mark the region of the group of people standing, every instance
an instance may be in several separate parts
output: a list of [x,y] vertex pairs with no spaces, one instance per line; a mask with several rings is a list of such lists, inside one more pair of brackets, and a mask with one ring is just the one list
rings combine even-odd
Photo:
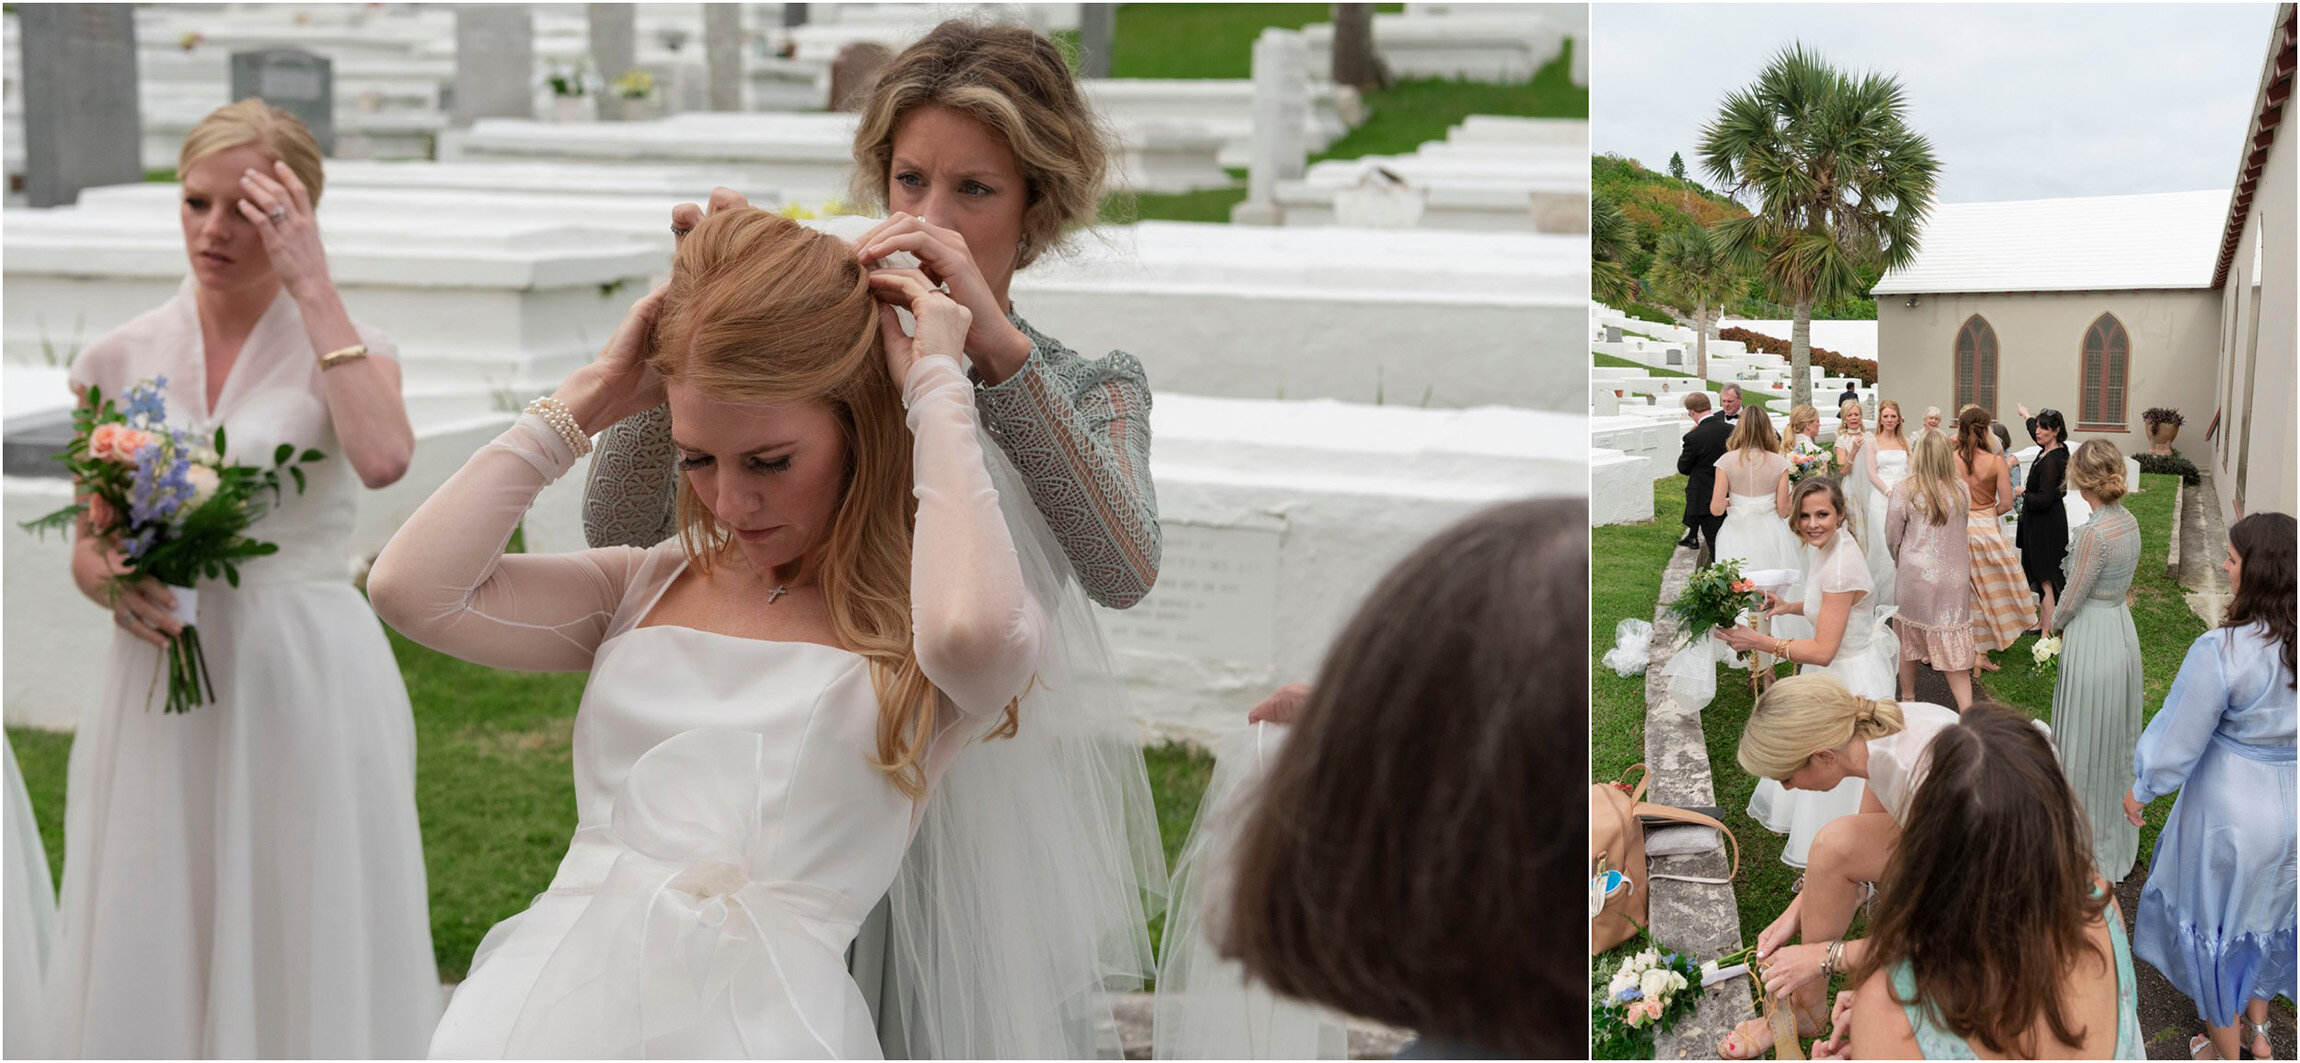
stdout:
[[[2194,1049],[2232,1059],[2240,1041],[2265,1054],[2267,1000],[2295,991],[2293,575],[2295,524],[2288,514],[2256,513],[2231,527],[2227,568],[2237,592],[2225,622],[2198,640],[2144,735],[2141,647],[2126,600],[2141,554],[2122,454],[2101,439],[2070,449],[2059,412],[2020,413],[2036,445],[2017,499],[2010,485],[2020,461],[1988,411],[1967,406],[1947,433],[1934,410],[1912,436],[1895,401],[1880,401],[1874,430],[1864,430],[1859,403],[1845,401],[1833,450],[1839,474],[1792,481],[1789,453],[1814,441],[1817,410],[1792,409],[1789,440],[1775,438],[1765,410],[1738,402],[1729,436],[1697,393],[1679,467],[1689,475],[1687,526],[1712,537],[1714,557],[1797,571],[1799,590],[1766,599],[1772,631],[1734,626],[1718,633],[1735,651],[1767,653],[1803,666],[1761,695],[1740,741],[1739,763],[1759,780],[1748,814],[1789,838],[1783,861],[1805,869],[1796,899],[1756,942],[1768,987],[1790,1004],[1804,1037],[1835,1027],[1825,1053],[1939,1058],[1972,1052],[2139,1057],[2131,956],[2153,964],[2194,1001],[2208,1029]],[[1970,674],[2026,632],[2062,638],[2050,723],[1975,697]],[[2160,839],[2130,943],[2111,891],[2135,867],[2143,806],[2176,790],[2181,796]],[[1771,1030],[1753,1021],[1718,1047],[1726,1058],[1752,1058],[1771,1045]],[[1916,701],[1917,665],[1945,673],[1954,707]],[[1855,910],[1876,884],[1870,939],[1846,941]],[[1825,1009],[1826,976],[1843,973],[1858,987]],[[2090,512],[2072,534],[2063,495],[2071,486]],[[2018,531],[2007,543],[2000,516],[2018,507]],[[1977,913],[1972,920],[1926,918],[1943,910]]]
[[[319,146],[295,117],[251,99],[210,113],[181,151],[182,233],[192,270],[176,297],[91,345],[71,373],[81,395],[166,376],[171,413],[201,432],[227,427],[236,455],[290,443],[326,456],[253,533],[282,547],[198,605],[217,698],[183,716],[145,711],[165,641],[182,630],[169,589],[148,580],[120,587],[120,544],[81,526],[72,573],[119,629],[72,748],[61,904],[23,981],[10,903],[9,1053],[69,1057],[1088,1057],[1102,1049],[1113,993],[1151,974],[1148,926],[1169,888],[1138,735],[1087,601],[1126,609],[1150,591],[1161,562],[1144,369],[1128,354],[1084,358],[1018,316],[1010,278],[1096,216],[1112,148],[1058,47],[1031,29],[953,20],[892,59],[865,102],[855,141],[855,198],[887,213],[846,240],[750,206],[728,189],[670,212],[677,244],[668,285],[638,299],[605,349],[478,452],[394,533],[359,596],[345,569],[358,489],[398,480],[413,446],[393,345],[350,318],[331,280],[315,214],[324,182]],[[1570,1056],[1580,1042],[1569,877],[1538,875],[1578,839],[1568,803],[1517,801],[1527,763],[1563,780],[1584,757],[1576,715],[1518,655],[1579,661],[1587,509],[1570,498],[1495,506],[1412,553],[1345,633],[1319,684],[1288,707],[1300,754],[1273,758],[1271,796],[1237,812],[1239,902],[1211,939],[1262,982],[1315,1003],[1413,1029],[1438,1053]],[[489,667],[588,674],[573,730],[576,830],[548,889],[488,933],[442,1014],[417,809],[412,708],[378,617],[419,644]],[[592,451],[584,552],[522,555],[506,547],[535,496]],[[1322,928],[1338,913],[1362,933],[1344,958]],[[1381,838],[1371,863],[1335,849]]]

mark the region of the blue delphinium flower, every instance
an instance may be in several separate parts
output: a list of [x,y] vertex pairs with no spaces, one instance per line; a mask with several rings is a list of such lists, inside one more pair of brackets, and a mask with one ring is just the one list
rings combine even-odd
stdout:
[[154,381],[139,384],[127,393],[124,415],[132,426],[142,429],[148,429],[165,422],[165,401],[163,393],[167,385],[167,377],[161,376]]
[[193,494],[193,488],[188,478],[189,460],[179,454],[174,446],[155,442],[139,450],[135,456],[135,468],[129,489],[130,517],[136,525],[148,525],[176,520]]

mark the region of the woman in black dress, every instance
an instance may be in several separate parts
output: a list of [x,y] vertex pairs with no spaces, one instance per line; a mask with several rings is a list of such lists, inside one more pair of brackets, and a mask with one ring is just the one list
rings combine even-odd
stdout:
[[2066,427],[2062,413],[2049,407],[2025,418],[2028,432],[2043,450],[2028,469],[2016,537],[2026,581],[2041,600],[2040,623],[2049,628],[2057,597],[2064,585],[2063,561],[2069,536],[2064,500],[2065,478],[2069,455],[2065,445]]

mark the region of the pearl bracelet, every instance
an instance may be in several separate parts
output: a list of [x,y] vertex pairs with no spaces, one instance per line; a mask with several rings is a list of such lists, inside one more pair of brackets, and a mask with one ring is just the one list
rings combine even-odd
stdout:
[[555,398],[544,396],[530,400],[524,411],[541,419],[554,430],[578,457],[588,454],[593,448],[592,440],[582,429],[566,405]]

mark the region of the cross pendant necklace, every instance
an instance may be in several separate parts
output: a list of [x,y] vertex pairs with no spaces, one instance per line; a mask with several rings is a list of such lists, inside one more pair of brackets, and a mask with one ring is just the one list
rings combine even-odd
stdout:
[[788,584],[779,584],[770,590],[768,598],[768,604],[773,604],[788,591]]

